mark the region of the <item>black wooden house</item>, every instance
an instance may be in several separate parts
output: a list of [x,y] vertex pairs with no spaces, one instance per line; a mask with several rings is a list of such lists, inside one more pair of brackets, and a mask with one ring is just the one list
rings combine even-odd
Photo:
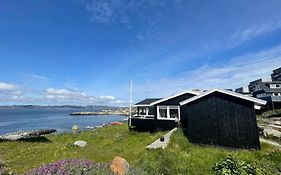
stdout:
[[189,141],[194,143],[215,145],[222,146],[240,148],[249,148],[260,149],[259,136],[257,124],[256,120],[255,105],[265,105],[266,101],[250,97],[224,90],[213,90],[201,94],[195,97],[186,100],[180,103],[181,107],[181,121],[182,125],[185,129]]
[[179,122],[184,129],[186,135],[191,143],[195,143],[240,148],[250,148],[259,149],[260,147],[257,123],[256,121],[255,106],[258,105],[265,105],[266,101],[250,97],[226,90],[216,90],[209,91],[199,94],[191,91],[187,91],[173,96],[161,99],[146,99],[134,105],[138,108],[138,113],[129,119],[129,127],[134,128],[155,130],[156,128],[170,129],[177,126]]
[[137,114],[130,118],[129,121],[129,127],[132,128],[136,128],[142,130],[150,130],[167,129],[171,129],[177,126],[177,125],[180,120],[180,105],[179,103],[198,94],[198,93],[191,91],[185,91],[178,94],[164,98],[152,98],[146,99],[140,102],[135,104],[134,107],[137,107]]

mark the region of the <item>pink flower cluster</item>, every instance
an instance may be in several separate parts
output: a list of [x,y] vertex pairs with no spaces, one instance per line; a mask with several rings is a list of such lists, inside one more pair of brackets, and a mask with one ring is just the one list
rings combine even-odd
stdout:
[[68,159],[66,160],[61,160],[54,163],[49,163],[37,168],[35,168],[25,173],[27,175],[54,175],[52,174],[61,175],[70,175],[76,173],[80,173],[78,174],[92,170],[93,168],[97,168],[98,167],[94,167],[94,165],[92,161],[86,160],[72,159]]

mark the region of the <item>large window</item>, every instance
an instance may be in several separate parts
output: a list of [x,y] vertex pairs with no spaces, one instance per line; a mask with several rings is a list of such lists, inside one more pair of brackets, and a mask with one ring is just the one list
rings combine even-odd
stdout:
[[149,107],[143,106],[145,107],[138,107],[138,114],[136,115],[140,116],[145,117],[149,116],[150,117],[154,115],[154,108],[153,107]]
[[176,120],[180,118],[179,116],[180,110],[179,106],[157,106],[157,115],[158,113],[157,118],[160,119],[175,120]]

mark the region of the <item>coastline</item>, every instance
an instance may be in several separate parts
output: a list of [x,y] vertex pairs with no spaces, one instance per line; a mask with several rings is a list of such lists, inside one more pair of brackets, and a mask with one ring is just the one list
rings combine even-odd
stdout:
[[121,112],[109,111],[104,111],[98,112],[92,111],[86,112],[82,111],[80,112],[75,112],[68,114],[71,115],[83,116],[88,115],[118,115],[125,116],[129,116],[129,113],[125,112]]

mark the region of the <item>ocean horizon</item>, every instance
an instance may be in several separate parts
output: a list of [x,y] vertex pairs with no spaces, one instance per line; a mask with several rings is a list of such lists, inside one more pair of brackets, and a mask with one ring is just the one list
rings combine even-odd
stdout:
[[[92,127],[97,126],[115,121],[120,121],[126,118],[126,116],[114,115],[100,115],[82,116],[78,116],[68,115],[71,113],[79,111],[89,111],[89,109],[62,108],[64,109],[0,109],[0,135],[2,135],[13,132],[22,131],[36,130],[41,129],[55,129],[59,132],[70,132],[73,125],[78,125],[81,130],[85,130],[87,125]],[[96,109],[90,109],[93,111],[97,111]]]

